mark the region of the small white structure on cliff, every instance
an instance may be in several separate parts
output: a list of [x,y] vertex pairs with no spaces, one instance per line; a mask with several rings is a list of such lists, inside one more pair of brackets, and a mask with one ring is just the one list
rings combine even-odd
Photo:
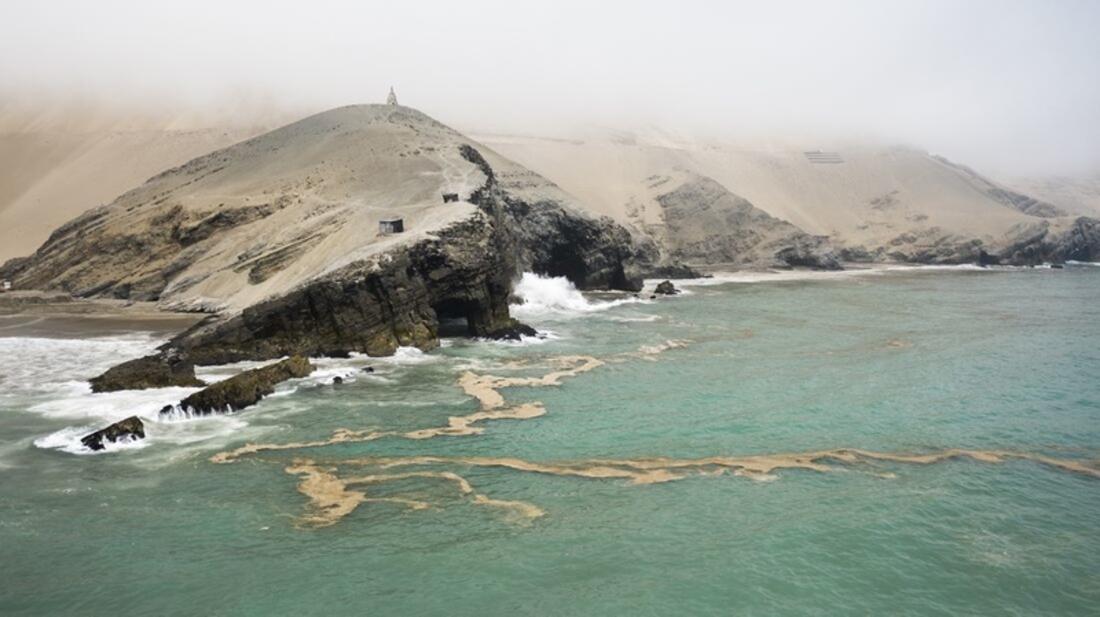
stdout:
[[398,103],[393,87],[391,86],[386,102],[387,105],[396,106],[398,105]]

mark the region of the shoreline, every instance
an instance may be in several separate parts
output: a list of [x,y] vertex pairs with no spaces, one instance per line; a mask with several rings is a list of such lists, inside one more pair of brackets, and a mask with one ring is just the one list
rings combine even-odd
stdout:
[[166,311],[149,302],[132,302],[121,300],[89,299],[77,298],[64,294],[33,291],[0,292],[0,338],[25,337],[52,338],[87,338],[115,336],[140,332],[166,336],[175,335],[206,318],[207,314]]

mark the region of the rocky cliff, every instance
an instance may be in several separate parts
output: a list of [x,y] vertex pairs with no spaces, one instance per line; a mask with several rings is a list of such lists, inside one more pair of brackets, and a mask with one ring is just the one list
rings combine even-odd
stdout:
[[640,224],[663,248],[671,260],[697,264],[725,264],[737,266],[802,267],[821,269],[839,269],[841,265],[837,255],[827,238],[808,234],[790,223],[771,216],[710,178],[682,170],[675,170],[668,174],[651,176],[648,180],[653,202],[659,207],[658,217],[652,224]]
[[[611,220],[590,217],[562,190],[413,109],[390,106],[355,106],[326,112],[193,161],[159,175],[105,207],[95,209],[58,229],[32,257],[8,262],[0,273],[21,288],[61,289],[78,295],[154,300],[164,307],[209,312],[212,317],[172,340],[155,355],[121,364],[92,382],[97,390],[194,383],[193,366],[292,355],[390,354],[402,344],[427,349],[437,345],[440,318],[464,317],[473,336],[514,337],[533,331],[510,317],[508,306],[512,283],[522,271],[566,276],[580,288],[637,290],[655,254],[652,246],[635,242],[628,231]],[[380,219],[401,217],[406,231],[392,234],[379,230]],[[443,193],[458,193],[458,202],[443,203]]]

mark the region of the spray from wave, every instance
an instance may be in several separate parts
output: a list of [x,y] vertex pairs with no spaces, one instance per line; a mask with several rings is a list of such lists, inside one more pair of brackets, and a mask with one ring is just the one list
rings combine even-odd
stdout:
[[521,319],[536,319],[542,317],[559,317],[578,316],[607,310],[625,304],[640,303],[645,301],[632,297],[605,301],[591,300],[587,298],[569,281],[564,277],[546,277],[531,273],[524,273],[514,289],[514,294],[523,300],[523,304],[513,305],[510,310],[512,314]]

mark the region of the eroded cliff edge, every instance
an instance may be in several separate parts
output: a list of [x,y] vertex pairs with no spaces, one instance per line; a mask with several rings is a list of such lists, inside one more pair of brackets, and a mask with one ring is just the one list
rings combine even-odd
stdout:
[[[95,209],[59,229],[34,256],[6,263],[2,272],[19,286],[63,290],[86,297],[117,297],[158,301],[163,307],[211,312],[208,319],[171,340],[151,356],[127,361],[91,380],[95,391],[196,384],[194,366],[295,355],[339,356],[354,352],[387,356],[399,346],[437,347],[441,318],[464,318],[470,336],[517,337],[534,331],[512,318],[508,309],[513,283],[523,271],[566,277],[581,289],[638,290],[657,253],[651,243],[637,242],[627,230],[610,219],[591,217],[554,185],[416,111],[400,107],[360,106],[321,114],[165,172],[107,206]],[[398,235],[375,232],[380,218],[403,215],[407,229]],[[439,200],[448,190],[459,194],[456,203]]]

